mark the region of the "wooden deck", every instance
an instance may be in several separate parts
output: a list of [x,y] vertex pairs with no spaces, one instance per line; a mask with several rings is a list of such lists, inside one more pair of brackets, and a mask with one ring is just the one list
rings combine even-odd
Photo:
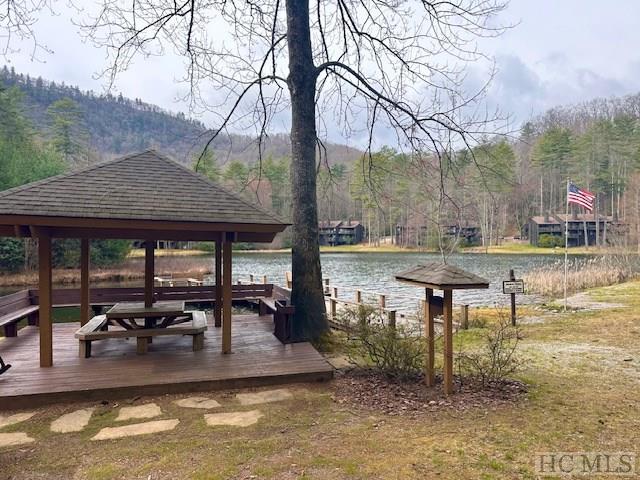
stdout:
[[88,401],[170,393],[190,392],[304,381],[318,381],[331,379],[333,372],[331,367],[309,342],[283,345],[272,335],[273,325],[271,316],[238,315],[233,317],[232,343],[233,353],[226,356],[221,353],[221,329],[213,327],[209,316],[204,350],[192,352],[190,337],[159,337],[154,339],[146,355],[137,355],[135,339],[108,339],[93,343],[92,358],[78,358],[78,342],[73,334],[79,327],[79,323],[53,324],[54,367],[40,369],[38,357],[38,327],[29,326],[20,330],[17,337],[0,339],[0,355],[14,366],[0,378],[0,410],[24,408],[59,402]]

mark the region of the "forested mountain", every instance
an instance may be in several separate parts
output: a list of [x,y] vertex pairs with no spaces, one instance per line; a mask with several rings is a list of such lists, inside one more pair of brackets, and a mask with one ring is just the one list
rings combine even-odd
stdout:
[[[49,131],[51,122],[48,110],[56,101],[71,99],[77,105],[79,134],[84,135],[83,142],[93,157],[105,158],[153,147],[170,154],[179,161],[189,164],[206,139],[207,128],[202,122],[188,118],[182,113],[172,113],[138,99],[131,100],[120,95],[98,94],[91,91],[82,91],[77,87],[31,77],[4,66],[0,71],[0,84],[19,88],[24,94],[25,113],[37,129],[43,132]],[[232,134],[220,136],[212,145],[217,157],[222,163],[232,160],[238,160],[246,164],[254,164],[258,157],[258,149],[253,137]],[[290,155],[290,142],[287,134],[276,134],[269,137],[264,144],[265,156],[284,157]],[[331,161],[352,161],[360,152],[345,146],[329,143],[327,147]]]
[[[371,242],[392,238],[405,245],[451,246],[446,232],[457,226],[479,226],[484,246],[499,243],[504,236],[517,235],[530,216],[564,211],[567,178],[596,194],[599,214],[615,217],[627,225],[624,242],[640,242],[640,94],[622,98],[598,99],[580,104],[554,108],[528,121],[516,137],[485,138],[473,149],[446,152],[440,159],[429,152],[400,152],[386,147],[370,156],[344,146],[328,144],[329,163],[319,163],[318,196],[320,220],[352,219],[364,222]],[[9,186],[125,152],[155,147],[192,166],[206,128],[202,123],[176,115],[140,101],[89,92],[22,75],[5,68],[0,71],[0,83],[11,88],[5,92],[5,107],[14,111],[3,119],[5,148],[17,148],[21,144],[12,137],[14,131],[30,138],[13,161],[10,153],[1,161],[12,167],[0,172],[0,185]],[[287,134],[269,136],[262,164],[257,166],[257,146],[247,135],[220,136],[213,149],[200,163],[198,171],[286,217],[291,213],[289,165],[290,142]],[[15,167],[25,155],[33,159],[28,169]]]

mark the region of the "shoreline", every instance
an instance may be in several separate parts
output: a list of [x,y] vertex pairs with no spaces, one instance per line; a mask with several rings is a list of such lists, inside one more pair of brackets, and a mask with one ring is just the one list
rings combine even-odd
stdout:
[[[511,243],[487,248],[478,246],[461,248],[453,254],[519,255],[547,255],[560,256],[564,255],[564,248],[546,248],[536,247],[525,244]],[[334,247],[326,246],[320,246],[320,253],[416,253],[440,254],[439,250],[413,247],[403,247],[392,245],[371,246],[366,244],[344,245]],[[638,251],[626,251],[616,248],[574,247],[569,249],[569,255],[602,255],[617,254],[638,255]],[[156,250],[156,257],[186,257],[213,256],[213,252],[201,250],[184,250],[167,249],[163,250]],[[290,248],[282,248],[280,249],[246,249],[234,250],[233,254],[283,254],[292,252]],[[144,249],[133,249],[128,258],[144,258]]]
[[[212,273],[203,261],[203,257],[211,257],[213,253],[199,250],[156,250],[156,275],[172,274],[176,278],[186,278],[190,277],[201,279],[206,274]],[[144,279],[144,249],[134,249],[122,266],[91,270],[90,281],[99,283],[134,282]],[[545,249],[519,244],[508,244],[502,246],[492,247],[487,251],[481,247],[471,247],[458,252],[463,255],[468,254],[503,255],[550,255],[561,257],[565,252],[561,249]],[[434,254],[439,252],[431,250],[408,248],[387,245],[378,247],[365,245],[351,245],[353,246],[321,247],[321,253],[349,254],[390,253],[420,254],[425,253]],[[24,287],[38,285],[38,271],[31,271],[8,274],[0,274],[0,288]],[[57,285],[75,285],[80,283],[79,269],[53,269],[53,282]],[[592,247],[588,249],[583,247],[569,250],[571,255],[603,255],[621,253],[637,255],[637,252],[622,252],[618,249],[598,250]],[[289,254],[291,249],[269,249],[267,250],[235,250],[234,255]]]

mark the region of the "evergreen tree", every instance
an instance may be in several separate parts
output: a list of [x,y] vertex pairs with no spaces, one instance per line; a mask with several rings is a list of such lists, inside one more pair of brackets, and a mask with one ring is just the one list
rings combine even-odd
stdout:
[[210,149],[208,149],[201,155],[196,155],[193,164],[194,171],[202,174],[211,180],[217,182],[221,179],[221,170],[217,163],[214,152]]
[[69,164],[78,164],[82,155],[85,150],[85,141],[84,143],[85,132],[82,126],[83,115],[78,104],[73,100],[69,98],[63,98],[51,104],[47,110],[50,122],[50,129],[53,147]]

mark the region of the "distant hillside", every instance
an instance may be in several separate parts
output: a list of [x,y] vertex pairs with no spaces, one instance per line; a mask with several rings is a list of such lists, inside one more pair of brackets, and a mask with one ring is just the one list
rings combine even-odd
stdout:
[[[206,139],[206,127],[202,122],[188,118],[182,113],[175,114],[137,99],[132,100],[122,96],[98,94],[91,91],[82,91],[77,87],[60,84],[18,73],[5,66],[0,72],[0,80],[5,86],[17,86],[25,95],[26,113],[38,130],[45,132],[48,127],[47,108],[54,102],[63,98],[71,98],[78,104],[82,112],[85,128],[88,135],[89,147],[104,157],[109,157],[153,147],[170,154],[178,160],[189,163]],[[248,136],[234,134],[222,136],[214,142],[213,148],[221,164],[227,159],[237,159],[246,163],[254,163],[257,158],[257,145],[254,139]],[[287,134],[271,135],[265,143],[265,154],[278,158],[290,156],[290,140]],[[327,144],[330,163],[349,163],[361,155],[359,151],[343,145]]]

